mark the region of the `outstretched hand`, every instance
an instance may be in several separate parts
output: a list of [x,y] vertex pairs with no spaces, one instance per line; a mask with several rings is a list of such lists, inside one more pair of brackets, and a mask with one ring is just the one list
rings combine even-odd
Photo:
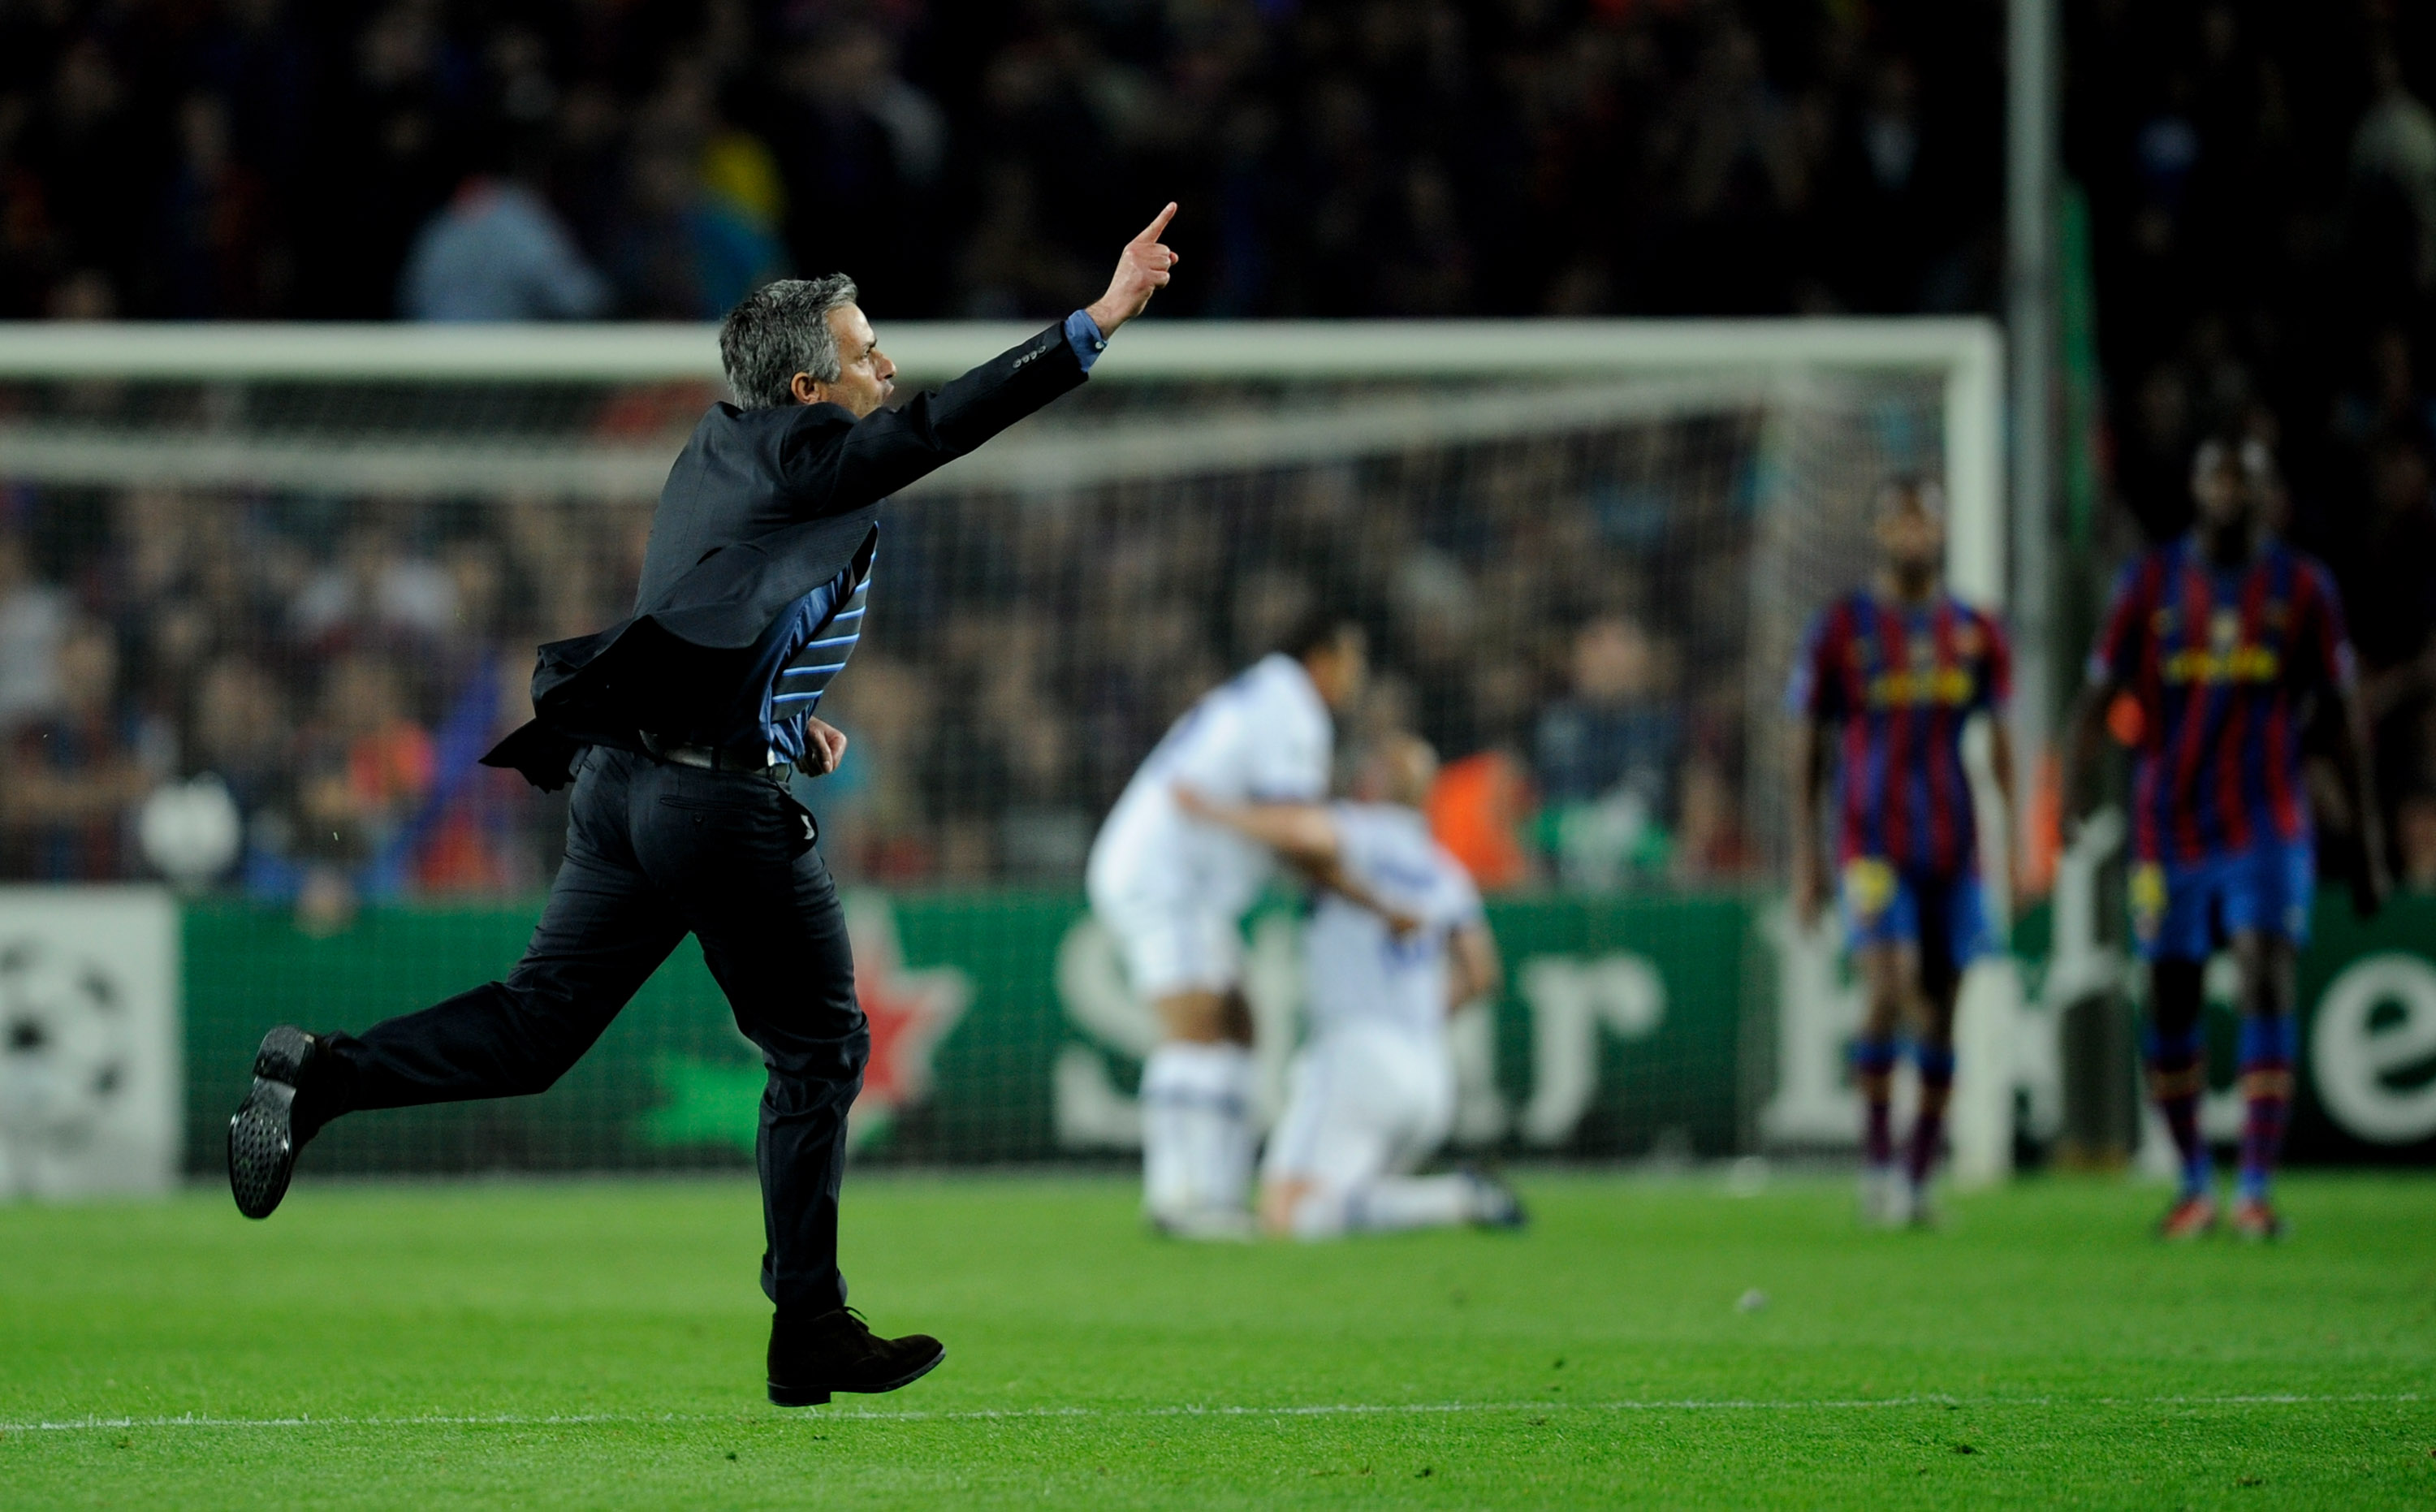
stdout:
[[1155,290],[1167,285],[1179,258],[1157,239],[1176,212],[1177,205],[1171,201],[1142,232],[1125,245],[1106,293],[1086,309],[1104,336],[1112,335],[1122,324],[1143,312]]

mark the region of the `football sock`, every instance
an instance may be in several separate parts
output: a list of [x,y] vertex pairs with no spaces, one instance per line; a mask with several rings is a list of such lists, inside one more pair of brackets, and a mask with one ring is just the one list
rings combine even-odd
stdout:
[[1865,1038],[1853,1042],[1850,1053],[1854,1079],[1865,1105],[1864,1157],[1870,1166],[1887,1166],[1894,1160],[1890,1113],[1891,1075],[1897,1057],[1897,1048],[1891,1039]]
[[1940,1151],[1947,1105],[1955,1071],[1955,1055],[1950,1047],[1919,1046],[1914,1050],[1921,1088],[1921,1104],[1914,1123],[1906,1159],[1906,1174],[1915,1186],[1924,1185],[1933,1170]]
[[[1344,1227],[1358,1231],[1384,1231],[1461,1225],[1478,1216],[1474,1181],[1461,1173],[1420,1177],[1384,1177],[1364,1184],[1346,1195],[1341,1202]],[[1299,1209],[1296,1232],[1303,1238]]]
[[1141,1086],[1144,1153],[1144,1202],[1154,1215],[1176,1215],[1214,1207],[1244,1205],[1249,1182],[1248,1052],[1240,1046],[1172,1041],[1155,1048],[1145,1063]]
[[2238,1186],[2242,1199],[2264,1201],[2286,1129],[2292,1092],[2291,1065],[2297,1037],[2295,1021],[2288,1014],[2245,1016],[2240,1027],[2239,1048],[2240,1080],[2246,1107]]
[[2213,1182],[2209,1152],[2199,1132],[2199,1103],[2204,1088],[2203,1045],[2198,1024],[2178,1033],[2170,1035],[2151,1028],[2148,1035],[2147,1055],[2151,1094],[2174,1141],[2180,1160],[2182,1195],[2194,1196],[2208,1192]]
[[1257,1100],[1258,1066],[1250,1048],[1231,1043],[1213,1047],[1219,1067],[1216,1080],[1217,1093],[1209,1159],[1203,1184],[1211,1205],[1232,1210],[1245,1210],[1251,1199],[1257,1144],[1252,1114]]

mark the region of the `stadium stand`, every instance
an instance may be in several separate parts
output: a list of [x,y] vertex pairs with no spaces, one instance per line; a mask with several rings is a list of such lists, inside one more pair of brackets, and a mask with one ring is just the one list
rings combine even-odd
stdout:
[[[1179,243],[1199,272],[1164,314],[1204,317],[1988,311],[1998,293],[1997,160],[2001,32],[1993,7],[1557,0],[1349,4],[1314,0],[559,5],[57,4],[0,7],[0,316],[64,318],[705,318],[772,273],[852,269],[882,319],[1055,315],[1088,293],[1095,257],[1153,185],[1183,185]],[[2401,871],[2436,884],[2436,521],[2428,501],[2436,407],[2424,377],[2436,297],[2436,123],[2427,19],[2389,0],[2324,12],[2240,5],[2068,6],[2067,166],[2088,200],[2104,405],[2095,418],[2100,558],[2179,523],[2190,442],[2231,418],[2273,436],[2291,474],[2293,534],[2334,563],[2359,618]],[[129,875],[128,796],[204,750],[235,785],[317,792],[339,823],[297,829],[357,850],[427,794],[449,649],[611,619],[637,542],[596,539],[590,571],[528,592],[539,521],[507,511],[436,535],[368,519],[328,561],[292,561],[316,523],[130,492],[97,511],[19,487],[0,502],[0,718],[13,777],[0,868],[25,878]],[[1516,583],[1547,596],[1547,633],[1510,649],[1520,671],[1424,714],[1452,757],[1505,746],[1560,789],[1583,731],[1696,763],[1702,734],[1653,719],[1582,720],[1583,688],[1611,681],[1617,709],[1698,669],[1649,664],[1613,603],[1557,591],[1564,521],[1517,552]],[[1084,763],[1101,740],[1081,720],[1061,737],[983,743],[931,730],[942,751],[1002,751],[1002,772],[912,762],[928,841],[873,841],[874,876],[1000,875],[1003,857],[954,861],[952,809],[1003,792],[1102,797]],[[407,886],[520,891],[534,883],[555,822],[503,788],[496,833],[541,836],[417,860]],[[947,647],[898,670],[914,702],[960,677]],[[1223,666],[1240,651],[1212,629],[1174,674]],[[273,752],[240,749],[287,721],[322,734]],[[1676,809],[1705,789],[1689,767],[1658,781]],[[1745,863],[1722,829],[1700,844],[1722,873]]]

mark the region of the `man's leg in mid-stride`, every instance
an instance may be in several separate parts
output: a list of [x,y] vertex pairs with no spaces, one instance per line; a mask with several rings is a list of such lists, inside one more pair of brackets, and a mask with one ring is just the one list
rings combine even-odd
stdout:
[[925,1375],[944,1359],[944,1347],[927,1335],[878,1338],[844,1306],[846,1288],[836,1260],[847,1119],[870,1049],[867,1025],[857,999],[845,919],[803,813],[779,789],[758,777],[669,767],[649,773],[649,799],[636,804],[635,843],[647,875],[681,905],[743,1034],[760,1049],[768,1072],[756,1143],[766,1225],[761,1283],[774,1306],[767,1375],[771,1400],[788,1406],[824,1403],[833,1393],[891,1391]]
[[566,856],[527,951],[504,981],[490,982],[420,1012],[383,1021],[357,1035],[274,1029],[257,1056],[255,1086],[231,1122],[230,1169],[233,1193],[248,1217],[266,1217],[285,1193],[297,1151],[330,1121],[353,1111],[531,1094],[545,1090],[583,1055],[687,931],[681,913],[638,867],[628,832],[634,756],[597,751],[579,778],[572,797]]

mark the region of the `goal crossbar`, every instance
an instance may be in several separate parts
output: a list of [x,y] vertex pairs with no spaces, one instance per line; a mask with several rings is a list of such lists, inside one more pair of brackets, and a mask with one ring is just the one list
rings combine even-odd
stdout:
[[[1098,382],[1499,379],[1673,378],[1679,402],[1707,392],[1720,403],[1761,397],[1803,375],[1936,374],[1941,381],[1951,581],[1963,596],[1994,607],[2004,600],[2002,337],[1993,322],[1973,318],[1409,322],[1148,322],[1125,333],[1093,370]],[[714,328],[702,324],[493,325],[0,322],[0,382],[111,380],[202,384],[272,382],[646,383],[720,380]],[[653,491],[667,461],[595,445],[565,466],[475,442],[331,447],[239,436],[184,436],[148,447],[80,427],[0,418],[0,474],[66,482],[135,484],[169,480],[266,486],[532,486],[546,473],[615,496]],[[1295,438],[1334,422],[1349,435],[1401,434],[1436,403],[1442,420],[1466,402],[1453,397],[1303,416],[1249,438],[1209,426],[1167,438],[1177,448],[1289,460],[1307,445]],[[890,322],[887,352],[915,382],[953,375],[1037,331],[1019,322]],[[1089,481],[1133,470],[1121,462],[1085,461],[1078,435],[1008,447],[1000,484]],[[1619,416],[1636,408],[1618,393]]]

